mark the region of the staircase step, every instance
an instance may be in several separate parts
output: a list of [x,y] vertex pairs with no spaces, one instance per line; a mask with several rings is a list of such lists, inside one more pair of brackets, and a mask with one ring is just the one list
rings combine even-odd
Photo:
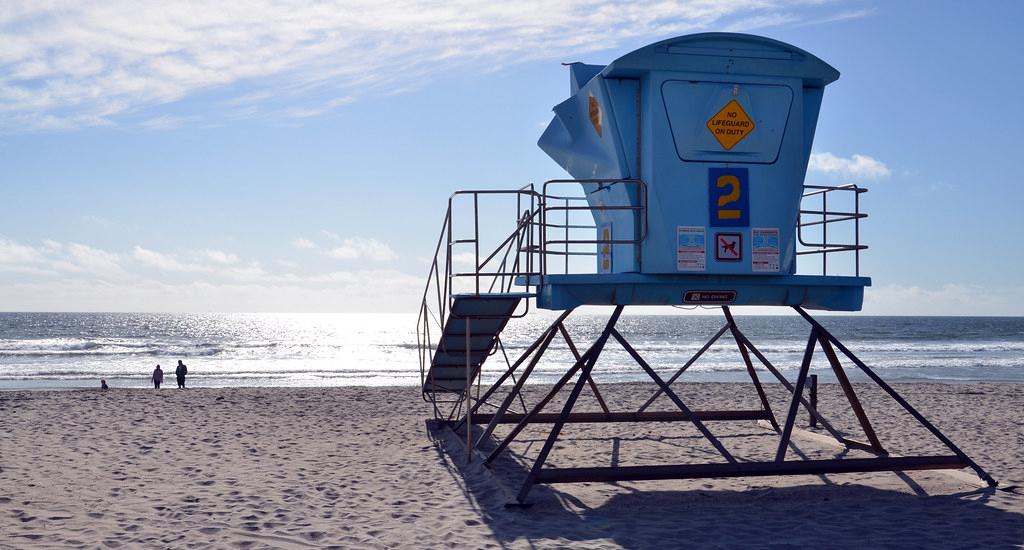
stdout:
[[438,380],[432,381],[428,379],[425,383],[423,390],[424,392],[445,393],[462,393],[465,389],[465,381],[451,380]]
[[[469,318],[470,330],[471,335],[475,334],[484,335],[493,335],[498,333],[504,326],[508,318],[473,318]],[[466,325],[465,318],[457,317],[451,317],[446,325],[444,332],[444,336],[460,336],[464,339],[466,332]]]
[[[466,348],[465,336],[450,335],[443,337],[437,348],[450,352],[464,352]],[[489,350],[496,336],[492,333],[484,334],[478,334],[474,331],[470,339],[470,350]]]
[[[464,384],[466,371],[465,366],[450,366],[436,365],[431,369],[428,380],[431,379],[438,381],[453,380],[460,380]],[[475,366],[472,370],[474,375],[479,368]]]
[[[439,366],[465,366],[466,360],[466,356],[465,352],[451,352],[439,351],[435,353],[432,362],[432,367]],[[488,356],[487,351],[474,351],[470,353],[470,364],[476,366],[481,364]]]
[[465,294],[453,296],[451,310],[432,358],[428,376],[423,388],[424,392],[463,392],[467,382],[466,376],[467,348],[466,337],[468,323],[469,341],[468,357],[471,369],[470,384],[474,380],[496,344],[496,339],[518,307],[522,299],[530,296],[525,294]]
[[490,318],[506,318],[510,316],[518,305],[520,300],[517,298],[494,298],[473,297],[469,298],[456,298],[452,306],[452,316],[457,317]]

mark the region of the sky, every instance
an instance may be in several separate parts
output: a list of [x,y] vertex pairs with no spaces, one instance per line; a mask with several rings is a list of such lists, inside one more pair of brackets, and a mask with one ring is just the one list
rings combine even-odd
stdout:
[[129,2],[36,2],[0,2],[0,311],[241,311],[416,312],[449,194],[459,188],[512,188],[565,175],[535,144],[555,106],[568,96],[568,61],[604,64],[647,43],[693,32],[734,31],[769,36],[808,50],[837,68],[843,76],[825,91],[807,182],[866,185],[863,274],[872,277],[864,313],[904,315],[1024,315],[1023,186],[1015,163],[1024,144],[1024,84],[1022,3],[730,0],[603,2],[369,1]]

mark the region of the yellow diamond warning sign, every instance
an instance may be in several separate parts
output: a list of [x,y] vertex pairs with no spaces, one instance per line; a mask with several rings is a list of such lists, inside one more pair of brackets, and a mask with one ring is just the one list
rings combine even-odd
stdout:
[[724,149],[730,150],[738,143],[755,129],[755,124],[734,98],[717,113],[707,121],[707,127],[716,139]]

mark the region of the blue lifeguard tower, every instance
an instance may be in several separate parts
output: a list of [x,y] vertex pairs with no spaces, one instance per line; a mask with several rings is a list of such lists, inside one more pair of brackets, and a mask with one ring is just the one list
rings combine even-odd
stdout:
[[[451,197],[428,280],[419,320],[422,391],[438,419],[465,432],[469,456],[503,424],[515,425],[482,459],[490,465],[530,423],[553,425],[517,497],[521,503],[536,483],[803,474],[971,467],[990,485],[995,482],[815,319],[806,310],[858,311],[870,279],[860,276],[860,234],[862,188],[855,186],[814,186],[804,182],[824,89],[840,76],[836,70],[807,51],[767,38],[740,34],[712,33],[684,36],[645,46],[604,66],[570,63],[570,97],[554,107],[554,117],[539,140],[539,146],[572,177],[514,189],[459,191]],[[546,459],[566,422],[691,422],[723,457],[716,463],[546,469]],[[672,377],[663,380],[615,327],[625,306],[720,306],[726,324]],[[755,410],[694,411],[688,408],[671,386],[725,333],[734,339],[762,407]],[[951,455],[890,457],[875,432],[839,360],[841,353],[949,448]],[[791,384],[741,331],[729,308],[749,305],[793,307],[811,328],[797,380]],[[613,411],[599,391],[592,372],[608,340],[616,340],[654,382],[652,397],[638,410]],[[836,430],[804,395],[813,354],[820,346],[867,439],[859,442]],[[707,427],[715,421],[763,421],[780,434],[775,461],[739,461]],[[864,459],[786,460],[787,450],[801,406],[844,448],[868,453]],[[521,390],[554,338],[563,338],[576,360],[540,401],[527,407]],[[539,308],[562,312],[517,359],[509,359],[500,338],[509,319],[529,314],[531,301]],[[564,324],[575,308],[585,305],[610,307],[613,311],[598,338],[585,348],[572,341]],[[481,208],[495,200],[515,206],[508,232],[487,245],[481,229]],[[792,395],[780,424],[766,395],[754,361]],[[480,371],[491,356],[504,357],[501,374],[482,392]],[[586,385],[596,395],[601,412],[574,412],[573,407]],[[544,412],[545,406],[570,382],[572,388],[559,412]],[[663,394],[675,405],[672,411],[650,411],[649,406]],[[812,262],[818,274],[797,273],[801,256]],[[509,410],[519,400],[523,413]]]

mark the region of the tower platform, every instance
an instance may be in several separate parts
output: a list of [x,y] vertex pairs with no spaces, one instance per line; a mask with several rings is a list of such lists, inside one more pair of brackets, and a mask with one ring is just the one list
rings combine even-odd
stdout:
[[566,274],[523,276],[517,278],[516,285],[536,287],[538,308],[556,310],[567,310],[583,305],[726,305],[801,306],[807,309],[835,311],[858,311],[862,308],[864,287],[872,285],[870,277],[840,276],[791,275],[784,276],[713,275],[616,273],[612,274]]

